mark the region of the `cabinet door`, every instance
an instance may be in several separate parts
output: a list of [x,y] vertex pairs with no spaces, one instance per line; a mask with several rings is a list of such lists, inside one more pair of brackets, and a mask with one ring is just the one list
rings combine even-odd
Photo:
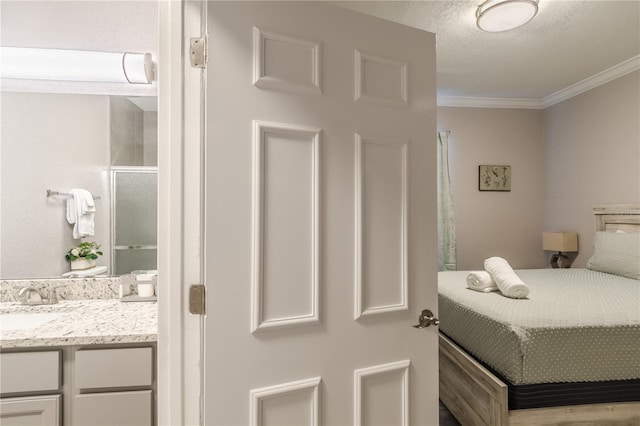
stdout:
[[57,426],[61,425],[61,395],[49,395],[44,396],[9,398],[0,400],[0,423],[3,426],[29,426],[33,425],[48,426]]
[[151,426],[153,422],[152,407],[152,390],[143,391],[100,393],[75,395],[72,424],[79,426],[112,426],[116,425],[123,426]]

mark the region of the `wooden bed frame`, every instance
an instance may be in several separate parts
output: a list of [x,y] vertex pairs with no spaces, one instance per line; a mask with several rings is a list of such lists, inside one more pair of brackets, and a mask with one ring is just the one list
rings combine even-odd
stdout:
[[[439,385],[440,399],[463,426],[507,426],[534,426],[579,424],[584,425],[640,425],[640,402],[611,403],[552,407],[530,409],[508,410],[508,386],[461,348],[442,334],[439,334]],[[596,230],[615,231],[619,229],[629,232],[640,232],[640,205],[619,205],[594,207],[596,218]]]

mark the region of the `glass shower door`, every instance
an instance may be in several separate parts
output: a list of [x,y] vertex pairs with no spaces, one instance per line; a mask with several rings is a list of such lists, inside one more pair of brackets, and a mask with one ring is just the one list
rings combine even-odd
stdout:
[[112,167],[111,172],[112,196],[112,222],[111,227],[112,235],[111,272],[117,276],[129,273],[135,270],[157,270],[157,167]]

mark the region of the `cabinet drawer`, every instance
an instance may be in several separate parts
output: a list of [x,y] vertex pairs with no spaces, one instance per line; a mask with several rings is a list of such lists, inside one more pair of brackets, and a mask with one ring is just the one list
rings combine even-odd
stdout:
[[79,350],[75,352],[75,385],[78,389],[87,389],[140,386],[151,386],[153,382],[153,347],[144,347],[142,348],[100,349]]
[[22,392],[51,391],[58,391],[61,382],[60,361],[60,351],[43,351],[41,352],[22,352],[0,353],[0,393],[4,394]]
[[76,425],[91,426],[112,426],[116,425],[141,426],[151,426],[153,423],[152,406],[152,390],[146,391],[101,393],[77,395],[74,400],[73,409],[73,416],[72,423]]

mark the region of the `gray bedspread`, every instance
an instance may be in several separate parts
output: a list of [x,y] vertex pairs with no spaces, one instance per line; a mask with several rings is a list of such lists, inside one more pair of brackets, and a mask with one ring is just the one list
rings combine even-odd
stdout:
[[538,270],[516,270],[517,275],[531,288],[527,299],[509,299],[498,292],[484,293],[469,290],[466,285],[467,271],[439,272],[439,308],[440,330],[475,357],[515,384],[574,382],[640,379],[640,281],[585,269],[542,269]]

